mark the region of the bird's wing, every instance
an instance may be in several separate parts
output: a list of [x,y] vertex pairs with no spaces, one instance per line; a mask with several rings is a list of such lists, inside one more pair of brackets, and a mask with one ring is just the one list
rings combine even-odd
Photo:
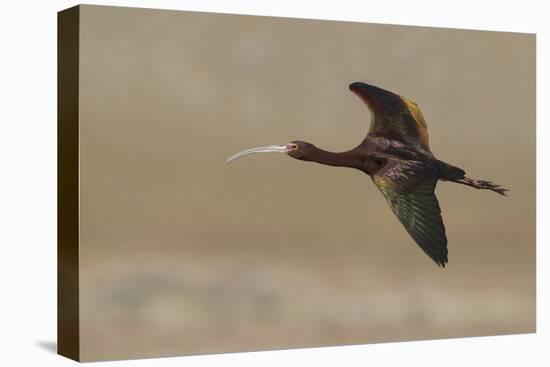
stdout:
[[440,266],[444,267],[448,260],[447,241],[439,204],[434,192],[438,178],[436,173],[431,168],[420,162],[412,161],[402,161],[397,160],[389,160],[383,168],[372,176],[373,181],[385,197],[392,210],[410,235],[427,255],[431,258]]
[[404,141],[412,146],[430,153],[427,125],[420,109],[416,103],[409,99],[378,87],[362,83],[353,83],[350,88],[367,106],[371,113],[371,122],[369,132],[370,134],[379,135]]

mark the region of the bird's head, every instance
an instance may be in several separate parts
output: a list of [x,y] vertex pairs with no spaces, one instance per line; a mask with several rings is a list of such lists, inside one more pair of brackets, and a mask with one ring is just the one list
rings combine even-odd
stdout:
[[294,141],[289,143],[281,145],[274,145],[251,148],[240,152],[228,158],[226,162],[230,163],[235,160],[246,155],[257,153],[284,153],[296,159],[303,160],[307,160],[307,157],[317,148],[312,144],[301,141]]

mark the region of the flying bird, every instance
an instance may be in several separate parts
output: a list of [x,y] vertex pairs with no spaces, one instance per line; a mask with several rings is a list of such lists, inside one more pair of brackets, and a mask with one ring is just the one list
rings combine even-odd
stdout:
[[426,123],[422,113],[416,103],[407,98],[375,86],[360,82],[349,84],[349,89],[365,103],[371,114],[370,129],[363,141],[356,147],[348,151],[336,153],[323,150],[310,143],[302,141],[293,141],[289,144],[265,146],[245,150],[230,157],[227,164],[243,156],[255,153],[276,152],[284,153],[295,159],[314,162],[326,165],[353,168],[368,174],[376,186],[383,195],[394,213],[410,235],[423,251],[439,266],[444,267],[448,260],[447,238],[439,204],[434,192],[438,180],[454,182],[480,189],[488,189],[505,196],[508,190],[489,181],[472,179],[465,176],[464,170],[437,159],[430,150]]

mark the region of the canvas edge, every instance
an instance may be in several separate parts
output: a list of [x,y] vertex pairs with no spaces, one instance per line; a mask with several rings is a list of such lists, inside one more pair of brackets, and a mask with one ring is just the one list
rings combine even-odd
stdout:
[[79,65],[80,7],[76,6],[57,13],[57,57],[57,111],[58,117],[57,136],[58,140],[57,145],[57,203],[58,207],[57,222],[57,287],[57,353],[68,358],[79,361],[80,357],[79,293]]

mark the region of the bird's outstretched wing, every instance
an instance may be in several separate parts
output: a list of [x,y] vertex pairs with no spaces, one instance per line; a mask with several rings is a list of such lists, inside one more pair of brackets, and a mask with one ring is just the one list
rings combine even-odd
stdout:
[[407,98],[375,86],[359,82],[350,85],[349,89],[355,93],[367,106],[371,113],[371,122],[369,132],[370,135],[380,135],[391,139],[400,140],[405,142],[412,146],[430,153],[428,132],[427,131],[427,126],[422,113],[417,104]]
[[437,181],[437,175],[432,168],[420,162],[395,160],[389,159],[385,166],[372,176],[373,181],[385,197],[392,210],[410,235],[427,255],[431,258],[440,266],[444,267],[448,260],[447,239],[439,205],[434,192]]

